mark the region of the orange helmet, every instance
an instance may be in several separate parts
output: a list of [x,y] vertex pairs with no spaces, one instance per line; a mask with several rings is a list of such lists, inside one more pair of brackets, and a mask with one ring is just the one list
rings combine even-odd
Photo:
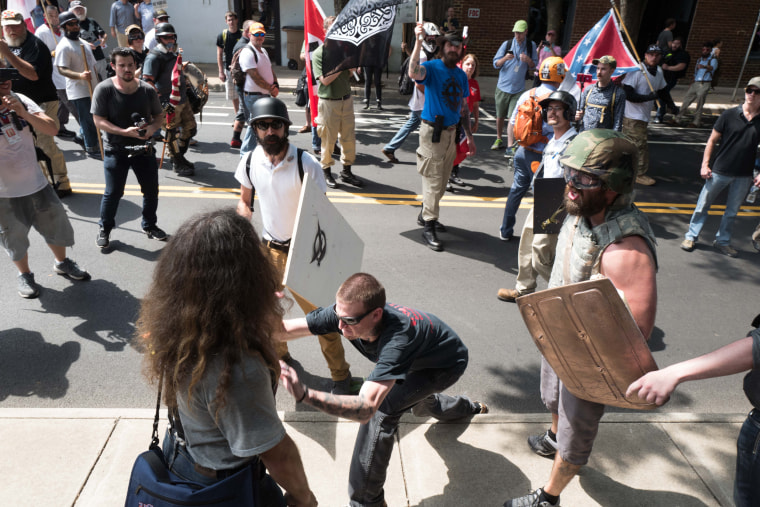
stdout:
[[564,80],[566,73],[566,65],[561,57],[554,56],[546,58],[542,63],[539,70],[539,79],[544,82],[560,83]]

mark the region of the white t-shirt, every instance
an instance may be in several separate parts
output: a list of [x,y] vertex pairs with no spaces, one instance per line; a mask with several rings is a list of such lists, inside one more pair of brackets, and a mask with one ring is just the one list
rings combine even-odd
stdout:
[[[266,50],[259,51],[255,49],[251,43],[246,48],[252,48],[257,51],[258,58],[257,63],[252,51],[247,49],[241,52],[239,58],[239,63],[242,70],[247,73],[248,69],[256,68],[260,76],[265,80],[271,84],[274,80],[274,76],[270,59]],[[269,88],[264,89],[256,84],[251,76],[246,73],[246,78],[244,91],[251,92],[257,92],[268,95],[270,92]]]
[[559,138],[552,138],[547,144],[543,152],[543,161],[544,165],[542,178],[556,178],[563,177],[563,170],[559,162],[562,154],[565,150],[567,146],[567,141],[572,137],[578,134],[575,128],[571,127]]
[[[647,76],[645,77],[642,71],[636,71],[625,74],[622,84],[631,86],[635,92],[642,95],[649,94],[651,90],[647,81],[646,77],[648,77],[654,90],[658,91],[667,85],[661,68],[657,66],[657,71],[656,76],[652,76],[647,70]],[[635,103],[630,101],[626,101],[624,117],[627,118],[649,122],[654,102],[654,100],[639,103]]]
[[[55,56],[55,51],[58,41],[64,37],[62,32],[56,35],[52,32],[47,24],[44,24],[37,28],[34,35],[44,42],[53,55],[53,59]],[[65,89],[66,81],[64,77],[60,74],[56,65],[53,65],[52,79],[57,90]]]
[[[24,126],[20,131],[16,131],[16,127],[12,122],[10,109],[0,105],[0,127],[2,131],[0,135],[0,159],[2,163],[0,167],[0,198],[10,198],[27,196],[37,192],[44,188],[48,183],[41,171],[37,161],[33,135],[29,127],[23,119]],[[21,94],[15,93],[16,97],[23,102],[29,112],[34,114],[44,112],[37,104],[27,97]]]
[[158,43],[155,33],[155,27],[146,33],[144,43],[144,47],[150,50],[156,47]]
[[[409,106],[411,111],[422,111],[424,107],[425,100],[424,91],[420,91],[417,87],[415,82],[412,96],[409,102]],[[425,51],[421,49],[420,52],[420,65],[428,60],[427,55]]]
[[[250,164],[251,180],[247,176],[246,165],[249,157],[245,156],[240,161],[235,173],[236,180],[246,188],[254,188],[259,200],[263,226],[263,239],[284,242],[292,238],[302,185],[297,164],[297,146],[290,144],[287,154],[281,163],[275,166],[271,164],[262,147],[258,145],[252,153]],[[314,156],[305,151],[302,156],[304,175],[309,174],[309,180],[316,184],[321,192],[325,193],[327,189],[321,165]]]
[[[59,42],[56,48],[56,53],[54,65],[58,67],[65,67],[74,72],[85,72],[85,67],[81,48],[84,47],[87,58],[88,66],[91,72],[91,78],[92,88],[94,89],[98,82],[97,73],[95,69],[96,62],[88,43],[80,39],[75,41],[63,37]],[[90,90],[85,80],[65,78],[66,84],[66,92],[69,100],[73,100],[90,97]]]

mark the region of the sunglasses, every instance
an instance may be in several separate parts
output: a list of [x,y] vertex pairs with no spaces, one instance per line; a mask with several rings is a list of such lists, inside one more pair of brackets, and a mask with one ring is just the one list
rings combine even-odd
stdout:
[[760,89],[756,88],[749,88],[749,87],[745,89],[745,93],[748,94],[752,95],[753,94],[760,94]]
[[251,34],[255,37],[265,37],[266,35],[266,33],[254,33],[256,34]]
[[155,18],[160,22],[168,22],[169,18],[167,15],[166,17]]
[[341,321],[345,324],[350,326],[354,326],[358,324],[368,315],[373,312],[377,308],[372,308],[363,314],[359,316],[354,317],[342,316],[338,315],[336,308],[336,305],[333,305],[333,311],[340,321]]
[[143,40],[146,38],[142,35],[129,35],[128,38],[128,40]]
[[254,124],[258,130],[265,131],[271,128],[275,130],[281,129],[284,125],[284,121],[276,119],[268,122],[264,121],[258,121],[254,123]]
[[596,176],[590,174],[566,167],[564,171],[564,177],[566,182],[572,184],[573,187],[580,190],[600,188],[602,185],[601,179]]

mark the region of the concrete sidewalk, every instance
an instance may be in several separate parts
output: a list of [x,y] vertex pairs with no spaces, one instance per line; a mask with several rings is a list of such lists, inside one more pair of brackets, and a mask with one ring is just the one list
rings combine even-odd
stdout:
[[[717,116],[724,110],[739,104],[744,101],[744,93],[743,88],[752,76],[747,76],[737,91],[735,102],[731,101],[734,82],[730,86],[718,87],[709,93],[703,110],[704,114]],[[295,89],[302,71],[294,71],[284,67],[274,67],[282,93],[292,93]],[[480,76],[478,80],[485,107],[493,111],[494,97],[497,80],[497,76]],[[384,93],[384,99],[401,100],[406,103],[410,97],[400,95],[397,90],[398,72],[383,73]],[[199,64],[198,66],[206,73],[210,91],[223,91],[225,85],[219,80],[216,64]],[[688,84],[679,84],[671,91],[671,95],[678,106],[682,105],[682,99],[689,87]],[[363,97],[363,84],[359,84],[352,80],[354,96]],[[526,81],[526,87],[530,88],[530,83]]]
[[[740,415],[655,413],[611,413],[604,417],[590,462],[562,495],[562,506],[732,506],[732,486],[735,463],[735,442],[744,416]],[[123,506],[131,467],[136,456],[149,446],[154,411],[146,409],[0,409],[0,478],[0,497],[7,506]],[[507,499],[524,494],[543,485],[548,478],[552,463],[531,453],[525,441],[529,434],[544,431],[550,420],[547,414],[478,415],[468,424],[443,424],[407,415],[402,420],[386,483],[386,499],[389,506],[500,506]],[[321,506],[341,506],[347,504],[347,478],[357,424],[314,412],[298,411],[281,413],[288,432],[300,450],[310,484]]]

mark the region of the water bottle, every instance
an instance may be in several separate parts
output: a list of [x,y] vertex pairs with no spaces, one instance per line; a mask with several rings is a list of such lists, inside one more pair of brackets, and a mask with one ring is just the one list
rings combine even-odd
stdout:
[[[760,192],[760,187],[753,184],[746,198],[746,203],[755,203],[757,196],[758,192]],[[758,174],[760,174],[760,159],[756,159],[755,166],[753,173],[753,179],[757,178]]]

